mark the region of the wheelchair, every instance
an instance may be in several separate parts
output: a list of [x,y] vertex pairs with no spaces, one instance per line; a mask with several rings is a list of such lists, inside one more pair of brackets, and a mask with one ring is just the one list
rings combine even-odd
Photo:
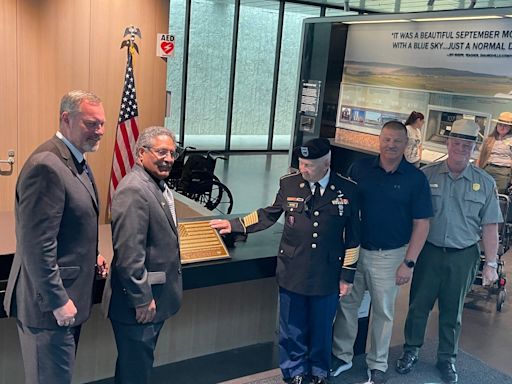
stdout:
[[221,182],[214,173],[217,159],[228,160],[224,157],[220,156],[218,152],[209,151],[205,154],[195,153],[189,153],[195,147],[180,147],[176,150],[181,154],[175,161],[172,169],[166,182],[170,188],[187,197],[198,202],[211,211],[215,210],[223,214],[230,214],[233,207],[233,195],[227,186]]
[[[491,295],[496,295],[496,310],[500,313],[505,303],[507,297],[506,284],[506,275],[504,271],[504,262],[501,257],[510,249],[512,232],[512,223],[510,219],[512,216],[512,210],[511,199],[508,195],[498,194],[499,202],[504,221],[498,225],[498,233],[499,239],[497,257],[497,268],[498,280],[488,288],[486,299],[489,299]],[[479,267],[474,283],[476,285],[482,285],[482,272],[485,262],[485,257],[481,255]]]

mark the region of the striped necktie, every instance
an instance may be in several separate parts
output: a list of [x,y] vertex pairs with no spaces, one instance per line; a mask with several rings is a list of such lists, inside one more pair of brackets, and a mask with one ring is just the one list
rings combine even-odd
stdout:
[[173,195],[169,187],[164,183],[163,182],[164,186],[163,195],[168,204],[170,211],[174,221],[174,224],[177,225],[177,222],[175,210],[175,204]]

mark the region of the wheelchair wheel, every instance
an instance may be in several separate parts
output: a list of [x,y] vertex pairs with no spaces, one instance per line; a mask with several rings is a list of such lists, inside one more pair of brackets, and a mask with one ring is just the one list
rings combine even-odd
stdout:
[[213,179],[214,180],[207,180],[199,182],[196,186],[196,190],[205,191],[200,194],[193,197],[197,201],[211,211],[216,210],[223,214],[230,214],[233,206],[233,199],[231,191],[224,184],[217,180]]
[[498,294],[496,306],[497,311],[501,312],[503,306],[506,300],[506,291],[503,289],[501,289]]

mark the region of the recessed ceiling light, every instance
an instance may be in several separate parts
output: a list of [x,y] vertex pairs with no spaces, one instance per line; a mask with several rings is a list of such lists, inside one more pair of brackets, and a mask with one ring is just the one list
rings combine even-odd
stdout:
[[461,16],[455,17],[457,16],[449,17],[427,18],[415,18],[410,20],[418,22],[427,21],[444,21],[465,20],[472,20],[493,19],[501,19],[502,17],[503,16],[491,15],[484,15],[482,16]]
[[400,19],[385,19],[383,20],[370,20],[350,21],[343,21],[344,24],[368,24],[387,23],[403,23],[410,22],[410,20]]

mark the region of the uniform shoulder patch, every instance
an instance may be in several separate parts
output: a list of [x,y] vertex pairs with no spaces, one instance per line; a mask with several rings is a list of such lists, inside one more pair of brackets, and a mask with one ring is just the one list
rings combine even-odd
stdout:
[[337,176],[343,180],[350,182],[356,185],[358,185],[356,184],[358,183],[353,180],[338,173],[336,173]]
[[294,172],[292,172],[284,175],[280,177],[280,180],[286,179],[286,178],[294,176],[300,175],[300,172],[296,171]]

